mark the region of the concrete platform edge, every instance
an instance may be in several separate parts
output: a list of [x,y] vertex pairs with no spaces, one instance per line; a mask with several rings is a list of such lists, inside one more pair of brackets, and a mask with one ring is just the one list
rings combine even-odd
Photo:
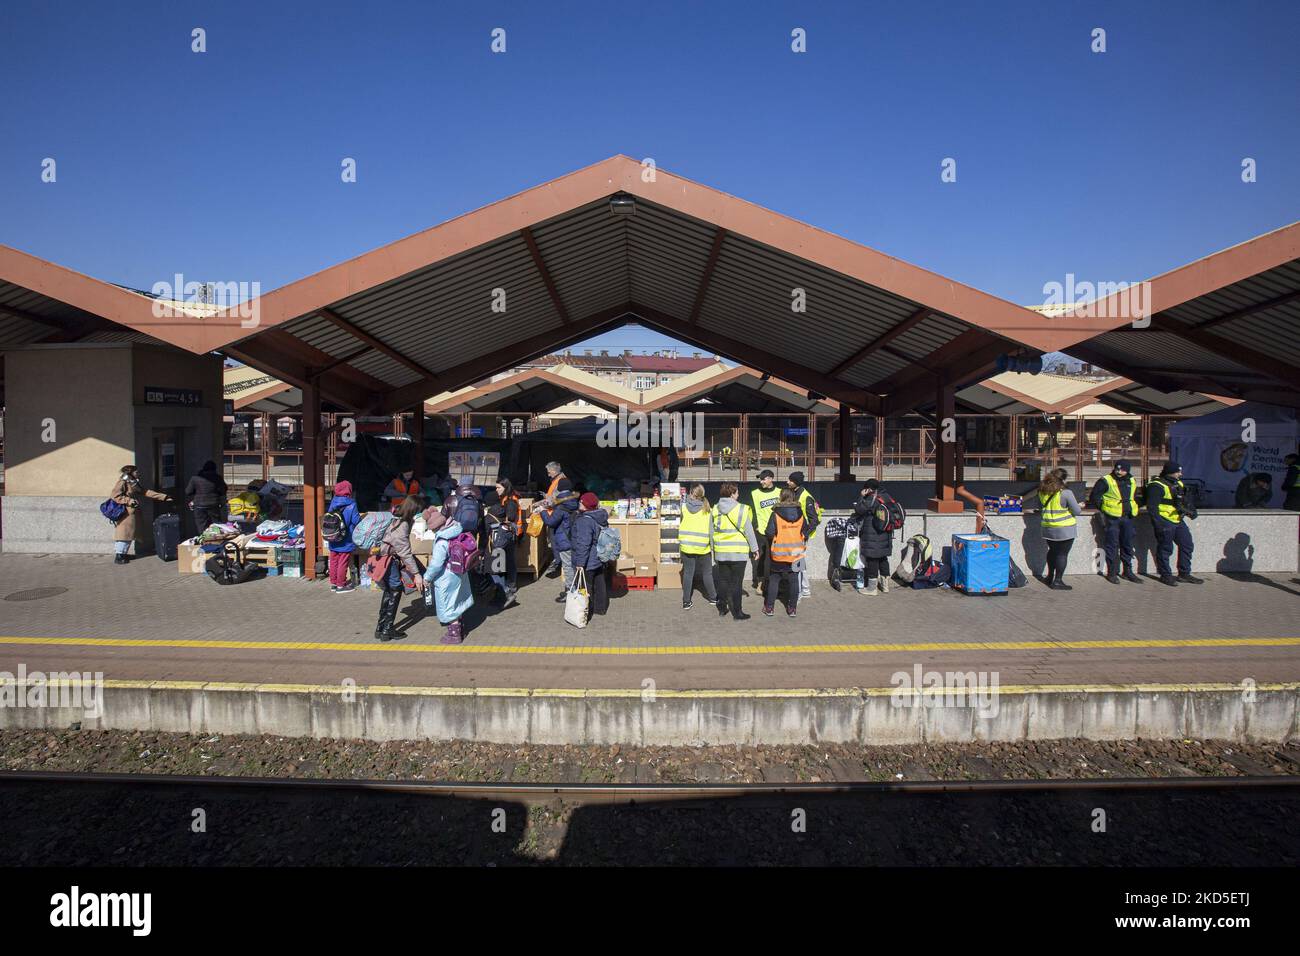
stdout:
[[[791,745],[816,743],[899,744],[1082,738],[1103,740],[1194,738],[1276,743],[1300,738],[1300,683],[1244,685],[1228,684],[1026,685],[991,689],[983,696],[966,698],[881,688],[661,691],[630,689],[567,689],[412,687],[105,680],[101,707],[74,692],[90,690],[88,681],[38,682],[29,680],[0,682],[0,729],[101,729],[383,740],[424,739],[523,744],[662,745]],[[38,686],[48,695],[44,704],[28,703]]]

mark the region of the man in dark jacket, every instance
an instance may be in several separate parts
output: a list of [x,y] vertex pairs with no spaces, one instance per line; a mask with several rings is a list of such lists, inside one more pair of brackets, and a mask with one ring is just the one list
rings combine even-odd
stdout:
[[1119,459],[1115,464],[1111,472],[1099,478],[1092,488],[1088,505],[1101,512],[1104,532],[1104,547],[1107,567],[1106,580],[1116,584],[1121,576],[1118,570],[1122,562],[1124,579],[1134,583],[1142,583],[1133,570],[1136,533],[1134,520],[1140,507],[1136,480],[1132,477],[1129,460]]
[[574,570],[571,537],[571,529],[572,521],[578,510],[579,502],[576,496],[570,491],[561,491],[556,494],[554,507],[548,510],[544,509],[539,512],[545,525],[552,536],[552,545],[562,568],[564,589],[556,599],[556,603],[563,603],[567,594],[573,583]]
[[1240,480],[1235,492],[1235,507],[1242,509],[1261,509],[1268,508],[1273,492],[1271,474],[1264,472],[1248,473]]
[[1284,510],[1300,511],[1300,455],[1293,453],[1286,456],[1284,460],[1287,466],[1287,470],[1283,485],[1283,492],[1285,496],[1282,506]]
[[218,522],[224,516],[228,489],[226,483],[218,473],[214,461],[208,460],[203,464],[198,473],[189,480],[183,496],[189,503],[194,519],[197,534],[201,534],[210,524]]
[[883,522],[887,524],[889,519],[887,505],[891,498],[881,489],[878,481],[871,479],[864,482],[854,506],[854,513],[859,526],[859,555],[861,563],[854,585],[856,591],[868,595],[889,593],[889,560],[893,546],[893,532],[878,530],[877,511],[884,509]]
[[607,512],[599,507],[599,500],[594,493],[586,492],[579,500],[579,509],[572,521],[569,533],[572,545],[572,563],[574,568],[584,568],[590,600],[590,614],[603,616],[608,610],[608,584],[606,578],[606,566],[597,553],[597,543],[602,530],[608,526]]

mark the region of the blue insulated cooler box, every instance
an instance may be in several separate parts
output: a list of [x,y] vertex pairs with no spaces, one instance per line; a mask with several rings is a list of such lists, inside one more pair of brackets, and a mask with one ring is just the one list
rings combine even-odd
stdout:
[[1008,588],[1010,560],[1010,543],[1006,538],[993,534],[961,534],[952,536],[952,587],[970,594],[988,594],[1005,593]]

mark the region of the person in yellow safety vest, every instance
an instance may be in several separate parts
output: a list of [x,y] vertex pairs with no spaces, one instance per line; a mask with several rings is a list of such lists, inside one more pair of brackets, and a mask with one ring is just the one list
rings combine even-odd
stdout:
[[[809,530],[807,537],[810,539],[816,535],[820,520],[820,512],[818,504],[809,491],[803,486],[804,476],[803,472],[794,471],[789,476],[787,485],[795,494],[799,505],[803,513]],[[800,596],[804,599],[811,598],[810,577],[802,566],[799,572]]]
[[1044,581],[1049,588],[1060,590],[1072,590],[1071,586],[1064,583],[1063,578],[1068,562],[1069,553],[1077,536],[1077,519],[1082,510],[1071,490],[1066,487],[1067,473],[1062,469],[1055,469],[1042,478],[1038,491],[1041,531],[1047,546],[1047,554]]
[[763,614],[768,617],[773,616],[774,605],[780,591],[781,584],[785,582],[787,597],[786,608],[788,617],[795,617],[800,594],[798,574],[804,564],[810,528],[803,509],[794,491],[788,488],[781,491],[778,504],[773,508],[764,534],[769,540],[770,555],[768,583],[764,596]]
[[720,487],[720,496],[712,515],[712,542],[718,590],[718,609],[720,617],[725,617],[729,610],[735,620],[747,620],[750,616],[742,611],[742,601],[745,564],[748,559],[756,559],[759,553],[757,540],[749,507],[737,500],[738,488],[733,482],[723,482]]
[[420,483],[414,476],[413,468],[406,468],[389,482],[383,493],[383,497],[387,499],[392,513],[396,514],[405,500],[409,496],[419,496],[422,490]]
[[1132,476],[1129,461],[1122,458],[1115,463],[1111,472],[1099,478],[1093,487],[1089,499],[1089,505],[1101,511],[1104,534],[1104,548],[1106,559],[1106,580],[1116,584],[1120,576],[1118,569],[1122,563],[1124,579],[1134,583],[1143,583],[1133,570],[1136,534],[1135,520],[1140,506],[1137,495],[1137,482]]
[[[1176,462],[1168,461],[1158,477],[1149,483],[1147,491],[1147,510],[1151,519],[1157,543],[1156,562],[1161,584],[1176,587],[1178,583],[1195,584],[1203,583],[1202,579],[1192,575],[1191,568],[1194,545],[1185,517],[1184,498],[1184,485],[1181,479],[1181,466]],[[1174,579],[1169,560],[1176,544],[1178,552],[1177,561],[1178,576]]]
[[708,604],[716,606],[718,602],[713,571],[712,513],[702,484],[695,484],[685,500],[678,531],[679,547],[682,566],[681,576],[683,609],[691,609],[693,605],[694,580],[698,569]]
[[764,532],[768,524],[773,507],[779,502],[780,491],[775,486],[775,473],[768,468],[758,472],[759,487],[751,490],[749,503],[754,516],[754,525],[758,532],[759,550],[759,557],[753,562],[751,576],[751,588],[760,590],[765,589],[766,585],[770,543]]

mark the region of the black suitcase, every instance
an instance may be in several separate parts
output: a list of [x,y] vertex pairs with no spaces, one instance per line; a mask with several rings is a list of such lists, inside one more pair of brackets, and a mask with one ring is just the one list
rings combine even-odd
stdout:
[[176,514],[166,514],[156,517],[153,526],[154,540],[156,553],[159,558],[165,561],[173,561],[177,560],[178,547],[180,539],[180,516]]

